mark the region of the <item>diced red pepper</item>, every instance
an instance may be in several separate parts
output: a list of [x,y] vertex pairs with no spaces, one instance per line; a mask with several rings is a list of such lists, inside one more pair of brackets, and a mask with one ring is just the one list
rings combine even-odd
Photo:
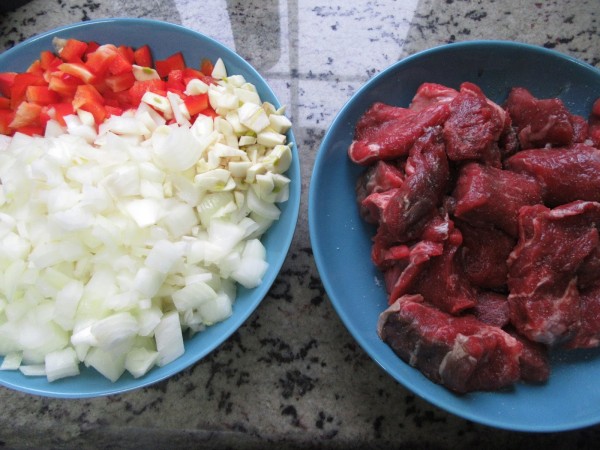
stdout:
[[185,91],[186,86],[183,80],[183,70],[177,69],[170,71],[167,77],[167,90],[173,92],[180,94]]
[[106,117],[106,111],[104,107],[104,99],[100,93],[92,85],[79,85],[77,88],[72,104],[75,111],[79,109],[89,112],[94,116],[94,120],[98,124],[102,123]]
[[10,127],[10,123],[14,120],[15,112],[11,109],[0,109],[0,134],[7,135],[11,136],[15,131]]
[[88,44],[84,42],[80,41],[76,39],[71,38],[66,40],[65,46],[61,50],[59,54],[61,59],[66,62],[83,62],[83,57],[86,52],[88,48]]
[[134,50],[134,63],[140,66],[147,67],[152,67],[153,63],[151,62],[153,61],[150,48],[148,45],[144,45]]
[[160,95],[166,95],[166,82],[162,80],[156,79],[152,79],[154,80],[136,81],[129,91],[132,106],[138,106],[144,94],[148,91],[156,93]]
[[181,52],[176,52],[165,59],[156,61],[155,66],[158,73],[161,78],[166,78],[171,71],[176,70],[183,70],[185,67],[185,63],[183,55]]
[[87,61],[87,56],[91,53],[95,52],[100,46],[100,44],[95,41],[89,41],[87,44],[87,49],[83,57],[83,61]]
[[105,105],[105,111],[106,109],[107,116],[118,116],[122,115],[123,111],[123,109],[117,106]]
[[208,59],[204,58],[206,59],[202,59],[200,67],[201,72],[208,76],[212,76],[212,74],[214,67],[213,63]]
[[15,78],[17,74],[16,72],[2,72],[0,75],[0,94],[5,97],[10,98],[11,93],[11,89],[14,83]]
[[65,98],[71,98],[74,96],[77,86],[82,84],[84,82],[82,80],[66,73],[59,72],[51,75],[48,84],[49,89],[56,92]]
[[107,72],[116,54],[118,54],[116,47],[110,44],[106,44],[98,47],[94,52],[88,53],[85,63],[86,67],[89,70],[99,77],[103,77]]
[[48,86],[37,86],[33,85],[28,87],[27,86],[25,98],[27,102],[35,103],[41,105],[48,105],[52,103],[56,103],[60,101],[60,97],[58,93],[49,89]]
[[132,47],[124,45],[120,45],[117,49],[120,55],[121,54],[131,65],[135,62],[134,55],[134,51]]
[[135,77],[131,71],[120,74],[107,76],[104,81],[109,88],[110,88],[112,92],[119,92],[124,91],[132,87],[135,81]]
[[35,85],[42,86],[46,84],[45,79],[40,75],[26,72],[15,75],[10,93],[11,103],[11,108],[16,109],[25,99],[26,91],[29,86]]
[[36,60],[27,68],[26,72],[38,75],[43,75],[44,71],[41,66],[41,64],[40,59]]
[[190,115],[193,116],[197,114],[202,112],[207,109],[209,105],[208,96],[207,94],[200,94],[196,95],[189,95],[184,98],[184,103]]
[[61,71],[68,74],[80,79],[85,83],[91,83],[95,81],[95,73],[88,68],[86,64],[80,63],[63,63],[57,68]]
[[66,126],[66,123],[64,119],[65,116],[72,115],[76,113],[71,102],[67,103],[63,101],[62,103],[58,103],[50,105],[46,108],[47,113],[50,117],[59,122],[62,126]]
[[0,109],[5,109],[3,110],[10,109],[11,102],[9,98],[4,97],[0,97]]
[[16,109],[14,118],[9,125],[12,128],[16,130],[20,128],[33,125],[34,126],[40,126],[39,118],[42,107],[40,105],[23,101],[19,105]]
[[45,71],[52,71],[56,70],[63,61],[53,53],[50,51],[45,50],[40,53],[40,60],[39,58],[41,68]]

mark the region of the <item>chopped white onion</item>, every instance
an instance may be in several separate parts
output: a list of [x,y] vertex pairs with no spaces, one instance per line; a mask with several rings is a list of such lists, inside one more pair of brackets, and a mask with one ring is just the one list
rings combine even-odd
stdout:
[[[53,119],[49,120],[44,137],[33,137],[17,133],[11,138],[0,136],[0,355],[4,356],[0,370],[18,370],[30,376],[45,376],[50,381],[79,374],[81,362],[114,382],[126,371],[136,378],[181,356],[185,350],[183,331],[198,332],[232,315],[237,283],[249,289],[259,285],[267,269],[266,250],[258,239],[281,214],[276,203],[288,200],[290,180],[283,174],[291,164],[292,154],[285,135],[291,124],[281,110],[261,101],[255,87],[238,74],[229,76],[220,58],[213,69],[216,85],[193,79],[186,87],[186,95],[206,94],[219,117],[199,115],[192,121],[180,95],[170,92],[163,96],[147,92],[138,108],[110,118],[96,128],[92,115],[84,111],[65,117],[66,128]],[[138,81],[157,78],[154,70],[136,66],[133,74]]]

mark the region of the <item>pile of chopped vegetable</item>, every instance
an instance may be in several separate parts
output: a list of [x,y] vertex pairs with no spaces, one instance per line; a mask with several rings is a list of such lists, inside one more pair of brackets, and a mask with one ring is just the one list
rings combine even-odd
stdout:
[[125,371],[138,378],[155,366],[163,366],[184,354],[184,332],[195,333],[230,316],[238,285],[251,289],[259,284],[268,267],[261,236],[281,214],[277,204],[288,199],[290,180],[285,175],[293,156],[285,135],[291,125],[283,110],[261,100],[254,86],[239,75],[228,75],[223,61],[202,61],[198,70],[186,66],[181,52],[154,63],[150,49],[88,43],[69,39],[55,41],[57,52],[44,51],[25,73],[0,72],[0,301],[0,355],[5,355],[0,370],[19,370],[27,375],[46,376],[49,381],[79,374],[81,362],[115,382]]

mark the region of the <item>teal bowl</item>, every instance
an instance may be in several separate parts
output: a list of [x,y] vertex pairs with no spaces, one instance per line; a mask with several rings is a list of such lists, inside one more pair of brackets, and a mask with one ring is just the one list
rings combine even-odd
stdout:
[[537,97],[560,97],[573,113],[588,115],[594,100],[600,97],[600,71],[587,64],[560,53],[540,47],[507,41],[472,41],[439,46],[408,57],[387,68],[362,86],[343,107],[330,126],[318,151],[309,189],[309,228],[316,264],[330,300],[345,326],[370,357],[399,383],[427,401],[460,417],[490,426],[512,430],[538,432],[561,431],[589,426],[600,422],[600,349],[552,353],[550,381],[543,385],[518,384],[514,389],[500,392],[480,392],[459,396],[425,378],[421,373],[398,358],[388,346],[379,339],[376,330],[378,316],[388,305],[382,277],[371,263],[370,253],[374,229],[361,220],[356,207],[355,182],[363,169],[350,162],[347,153],[357,120],[373,102],[380,101],[400,106],[407,106],[421,82],[435,82],[457,88],[462,82],[470,81],[480,86],[488,97],[501,104],[512,86],[526,87]]
[[[242,325],[265,297],[276,278],[285,260],[292,241],[299,213],[301,184],[299,159],[294,135],[291,129],[287,135],[288,142],[292,144],[293,161],[286,175],[291,179],[289,200],[280,205],[281,216],[263,237],[262,242],[266,248],[269,267],[260,285],[253,289],[239,288],[232,316],[185,341],[185,353],[179,358],[166,366],[154,368],[142,377],[136,379],[126,373],[113,383],[94,370],[83,367],[80,376],[61,379],[50,383],[43,377],[26,377],[18,371],[0,371],[0,385],[28,393],[51,397],[68,398],[86,398],[121,393],[152,384],[168,378],[198,362],[221,344]],[[52,30],[29,39],[0,55],[0,71],[24,71],[39,55],[42,50],[53,50],[52,41],[53,37],[70,38],[137,47],[148,43],[155,59],[162,59],[178,51],[182,51],[187,64],[199,64],[202,58],[208,58],[214,61],[220,57],[224,62],[229,74],[240,74],[256,86],[261,99],[280,108],[280,102],[263,77],[245,60],[227,47],[202,34],[174,24],[158,21],[142,19],[117,18],[82,22]]]

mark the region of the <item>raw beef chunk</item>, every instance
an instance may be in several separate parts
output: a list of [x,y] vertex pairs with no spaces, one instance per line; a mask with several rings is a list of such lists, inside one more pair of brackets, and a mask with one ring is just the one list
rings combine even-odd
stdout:
[[517,236],[518,232],[517,223],[519,209],[523,206],[541,203],[541,188],[534,178],[525,174],[519,174],[475,163],[468,163],[461,167],[453,194],[456,204],[454,213],[456,217],[476,226],[485,226],[494,225],[511,236]]
[[508,261],[509,273],[508,279],[510,316],[511,322],[521,334],[534,341],[552,345],[567,341],[572,337],[580,317],[580,298],[577,286],[577,273],[581,265],[599,244],[599,234],[595,224],[600,223],[600,203],[577,201],[551,210],[542,205],[523,207],[519,214],[520,233],[519,240]]
[[588,136],[596,148],[600,148],[600,98],[594,102],[588,121]]
[[380,315],[378,323],[378,334],[405,362],[418,369],[431,380],[459,393],[464,393],[476,390],[496,390],[512,384],[520,379],[520,356],[524,346],[516,339],[497,327],[484,324],[471,315],[459,316],[452,316],[424,303],[420,295],[401,297]]
[[454,230],[453,234],[445,244],[442,255],[433,258],[415,281],[408,293],[413,294],[421,294],[425,300],[444,311],[453,314],[457,314],[476,305],[477,301],[477,294],[465,275],[457,255],[459,249],[460,235],[459,230]]
[[435,104],[446,103],[450,103],[458,94],[458,90],[435,83],[424,83],[421,84],[411,102],[410,109],[416,111],[425,109]]
[[508,270],[507,260],[517,240],[492,225],[476,227],[462,221],[455,221],[455,225],[462,232],[463,240],[460,250],[460,257],[466,276],[472,284],[478,287],[488,289],[497,289],[505,287]]
[[501,158],[498,140],[505,127],[506,119],[506,113],[499,107],[490,102],[479,88],[471,83],[462,83],[459,95],[450,102],[450,115],[444,125],[444,139],[446,143],[448,159],[452,161],[475,160],[480,160],[492,165],[499,167]]
[[413,114],[413,113],[410,109],[390,105],[380,102],[375,102],[361,117],[357,123],[355,130],[355,139],[359,140],[372,138],[373,134],[377,132],[380,126],[385,123],[393,120],[402,119]]
[[548,347],[542,344],[531,341],[525,338],[509,328],[508,332],[523,345],[523,350],[519,358],[521,374],[521,379],[530,382],[543,382],[547,381],[550,375],[550,366],[548,352]]
[[579,304],[580,310],[577,323],[575,327],[575,332],[573,338],[566,343],[566,348],[593,348],[600,345],[600,281],[597,284],[580,292],[580,299]]
[[353,140],[348,151],[350,159],[357,164],[368,165],[380,159],[387,160],[406,156],[413,145],[425,132],[428,128],[440,125],[445,121],[449,113],[448,104],[435,104],[430,107],[419,111],[410,110],[409,114],[402,118],[388,121],[372,128],[365,138]]
[[376,224],[379,220],[379,211],[385,207],[384,204],[390,196],[389,191],[402,186],[405,177],[402,171],[396,166],[384,161],[378,161],[377,163],[369,167],[359,179],[356,188],[356,194],[360,212],[361,215],[366,222]]
[[509,324],[509,310],[508,301],[506,296],[492,291],[482,291],[477,296],[477,302],[473,309],[472,313],[477,319],[486,324],[495,326],[502,328]]
[[509,94],[506,104],[506,108],[512,119],[512,123],[516,127],[520,144],[522,149],[541,148],[548,146],[559,147],[571,145],[576,142],[576,130],[573,125],[574,119],[561,100],[557,98],[547,99],[537,99],[525,88],[513,88]]
[[600,201],[600,150],[583,144],[577,144],[570,148],[556,149],[534,149],[520,152],[506,160],[506,169],[520,173],[528,174],[536,178],[543,188],[543,201],[550,206],[555,206],[577,200]]
[[389,199],[378,215],[380,219],[380,223],[375,240],[385,243],[407,242],[418,237],[429,220],[436,214],[437,208],[444,196],[449,180],[449,168],[439,128],[430,128],[413,146],[406,166],[407,178],[400,188],[395,191],[393,198]]

